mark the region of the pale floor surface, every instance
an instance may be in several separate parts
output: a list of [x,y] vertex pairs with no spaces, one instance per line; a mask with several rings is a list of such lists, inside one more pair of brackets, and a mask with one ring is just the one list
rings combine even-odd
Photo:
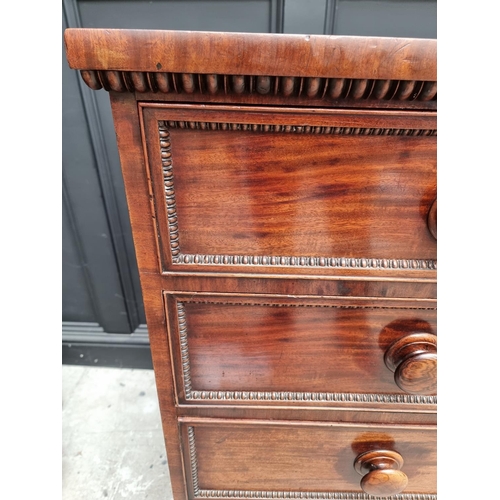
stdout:
[[149,370],[125,369],[62,365],[62,404],[63,412],[62,445],[62,500],[94,500],[103,499],[112,500],[127,499],[172,500],[172,496],[153,371]]

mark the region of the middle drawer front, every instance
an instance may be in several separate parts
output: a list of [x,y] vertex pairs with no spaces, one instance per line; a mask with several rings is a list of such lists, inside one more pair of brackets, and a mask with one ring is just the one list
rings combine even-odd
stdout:
[[174,359],[176,390],[179,403],[230,405],[239,404],[263,405],[338,406],[395,407],[400,408],[435,409],[436,397],[431,393],[409,394],[396,385],[394,372],[389,369],[384,358],[385,354],[394,343],[417,333],[436,335],[436,310],[427,303],[419,308],[396,300],[394,306],[363,301],[357,303],[331,299],[245,296],[211,295],[202,297],[179,293],[173,294],[165,293],[170,339]]

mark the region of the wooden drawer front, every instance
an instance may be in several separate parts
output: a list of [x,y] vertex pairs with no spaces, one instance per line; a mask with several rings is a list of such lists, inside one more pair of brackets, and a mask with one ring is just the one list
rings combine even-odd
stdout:
[[436,310],[370,305],[348,305],[340,301],[310,298],[298,300],[281,297],[204,296],[200,297],[167,294],[166,299],[175,365],[178,400],[184,403],[314,405],[361,405],[375,407],[415,405],[419,407],[437,403],[434,395],[409,395],[396,386],[393,372],[388,369],[384,361],[384,352],[396,341],[413,332],[436,333]]
[[[185,459],[191,497],[219,498],[224,497],[247,498],[304,498],[356,500],[375,497],[365,496],[360,486],[361,475],[353,467],[356,457],[368,451],[389,450],[398,452],[405,460],[401,469],[408,478],[408,483],[399,499],[431,500],[436,492],[436,435],[434,427],[386,426],[382,427],[372,426],[336,424],[315,424],[300,422],[285,422],[271,423],[263,421],[243,421],[218,423],[214,420],[210,422],[185,423],[182,427]],[[337,491],[340,496],[327,496]]]
[[157,216],[163,271],[240,272],[278,274],[328,274],[344,272],[434,275],[437,243],[428,228],[428,216],[436,196],[436,152],[435,119],[430,113],[360,112],[243,108],[213,106],[144,104],[145,131]]

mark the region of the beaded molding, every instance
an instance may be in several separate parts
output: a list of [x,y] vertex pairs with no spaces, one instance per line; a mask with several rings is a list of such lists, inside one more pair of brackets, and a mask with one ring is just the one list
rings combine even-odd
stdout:
[[[215,401],[220,402],[243,401],[291,401],[296,402],[373,403],[419,404],[432,405],[437,404],[437,396],[429,396],[402,394],[379,394],[308,392],[271,391],[217,391],[193,390],[190,371],[190,362],[188,344],[188,335],[184,302],[177,301],[177,318],[180,346],[185,399],[189,401]],[[327,307],[344,309],[351,309],[364,308],[377,309],[377,306],[371,307],[362,306],[322,305],[278,304],[254,303],[249,304],[226,302],[223,305],[248,305],[268,307]],[[218,302],[189,301],[189,303],[217,303]]]
[[[303,491],[299,492],[295,491],[255,491],[233,490],[198,490],[196,498],[246,498],[258,500],[271,499],[296,499],[319,500],[378,500],[381,498],[363,493],[347,492],[311,492]],[[385,500],[437,500],[437,496],[430,494],[401,494],[389,497],[384,497]]]
[[333,268],[379,270],[437,270],[437,261],[429,259],[393,259],[367,258],[291,256],[220,255],[192,254],[183,254],[180,249],[178,221],[177,217],[171,147],[169,128],[199,128],[205,130],[238,130],[301,133],[378,135],[436,135],[436,130],[374,129],[369,129],[338,127],[318,127],[306,126],[302,127],[279,125],[256,125],[201,122],[159,121],[158,127],[160,139],[160,149],[169,233],[171,258],[174,265],[208,265],[225,266],[229,265],[264,267],[268,266],[314,268]]
[[[348,492],[329,492],[287,491],[260,491],[238,490],[203,490],[199,488],[197,457],[195,439],[194,428],[190,426],[187,430],[188,434],[188,441],[190,464],[194,498],[239,498],[260,500],[269,499],[290,499],[313,500],[376,500],[380,497],[376,497],[364,493]],[[432,494],[403,494],[405,493],[388,497],[384,497],[388,500],[437,500],[437,496]]]

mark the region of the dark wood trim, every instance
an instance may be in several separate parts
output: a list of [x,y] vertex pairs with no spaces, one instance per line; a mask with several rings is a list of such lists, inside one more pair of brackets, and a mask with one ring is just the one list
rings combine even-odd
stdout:
[[[367,87],[372,93],[372,97],[356,99],[343,97],[335,98],[329,97],[327,88],[331,88],[332,81],[323,81],[323,87],[327,89],[327,93],[319,92],[316,97],[308,97],[304,92],[304,87],[308,84],[302,85],[301,95],[297,95],[301,86],[300,81],[306,81],[305,77],[294,79],[294,94],[286,96],[282,93],[282,87],[278,81],[278,93],[262,95],[257,92],[238,94],[232,93],[231,78],[226,78],[229,88],[219,90],[216,94],[210,95],[204,94],[199,91],[191,94],[185,93],[182,88],[178,89],[179,93],[158,91],[152,92],[136,93],[137,99],[143,102],[149,101],[173,103],[189,103],[245,105],[255,106],[264,105],[295,107],[316,107],[356,109],[391,110],[420,110],[437,111],[437,93],[429,100],[410,99],[400,100],[392,97],[386,100],[373,97],[373,88],[377,83],[374,79]],[[421,83],[416,82],[414,86],[418,95],[422,95],[425,90]],[[344,89],[352,88],[350,80],[344,82]],[[247,77],[248,82],[251,78],[255,81],[257,77]],[[274,81],[283,79],[279,77],[273,77]],[[400,81],[390,84],[395,86],[399,85]],[[207,76],[201,75],[202,81]]]

